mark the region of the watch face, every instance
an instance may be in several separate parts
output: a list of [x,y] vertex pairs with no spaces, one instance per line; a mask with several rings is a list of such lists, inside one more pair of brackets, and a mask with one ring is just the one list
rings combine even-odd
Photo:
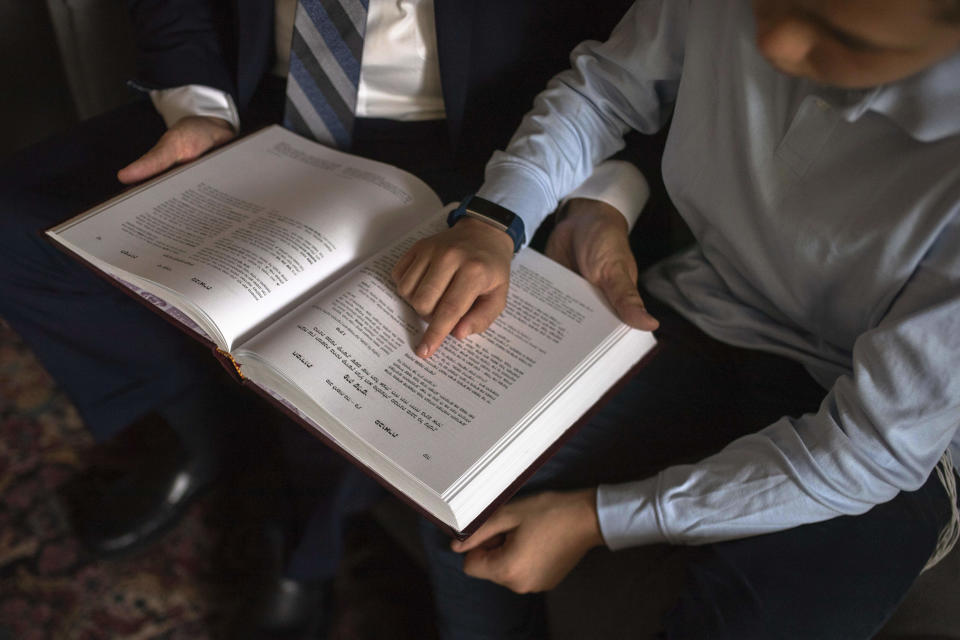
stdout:
[[514,242],[514,252],[519,251],[525,241],[524,226],[521,218],[508,209],[497,204],[475,196],[466,196],[460,206],[450,212],[447,219],[448,225],[453,226],[457,220],[463,217],[472,217],[498,228],[507,233]]
[[503,207],[489,201],[474,197],[470,202],[467,208],[467,211],[492,220],[506,227],[510,226],[515,218],[515,214]]

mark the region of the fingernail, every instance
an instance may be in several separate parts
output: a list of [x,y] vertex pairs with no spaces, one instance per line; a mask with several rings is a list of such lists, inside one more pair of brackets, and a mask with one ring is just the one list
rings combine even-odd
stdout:
[[421,343],[416,350],[416,354],[420,357],[426,358],[429,352],[429,347],[425,343]]

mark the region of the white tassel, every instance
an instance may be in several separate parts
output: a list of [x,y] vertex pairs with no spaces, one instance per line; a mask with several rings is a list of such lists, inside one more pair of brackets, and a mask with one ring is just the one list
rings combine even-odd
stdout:
[[922,571],[930,569],[942,560],[953,548],[960,536],[960,513],[957,506],[957,491],[956,478],[949,450],[941,458],[935,469],[949,497],[952,511],[951,520],[941,531],[933,554]]

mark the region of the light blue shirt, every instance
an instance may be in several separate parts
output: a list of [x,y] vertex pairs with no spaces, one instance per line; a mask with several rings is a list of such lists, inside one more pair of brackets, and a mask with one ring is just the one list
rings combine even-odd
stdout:
[[798,360],[828,391],[818,413],[783,418],[696,464],[671,467],[653,477],[597,490],[602,535],[611,548],[662,541],[697,544],[770,532],[846,514],[858,514],[924,482],[960,427],[960,52],[915,76],[887,86],[855,91],[829,88],[776,72],[755,48],[752,12],[747,0],[639,0],[606,43],[586,42],[574,51],[571,70],[558,76],[538,99],[505,152],[493,156],[480,195],[518,212],[531,230],[603,159],[623,147],[622,135],[632,128],[654,133],[674,114],[662,166],[668,193],[697,238],[697,246],[653,267],[643,278],[646,288],[710,335],[727,343],[767,351]]

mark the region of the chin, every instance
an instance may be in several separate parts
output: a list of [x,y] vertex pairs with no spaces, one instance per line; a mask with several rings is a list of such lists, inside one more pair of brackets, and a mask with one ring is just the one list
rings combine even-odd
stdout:
[[822,70],[806,65],[802,66],[784,65],[770,59],[770,64],[778,71],[789,76],[806,79],[819,84],[844,89],[860,89],[872,87],[879,83],[873,82],[863,76],[839,74],[826,70]]

